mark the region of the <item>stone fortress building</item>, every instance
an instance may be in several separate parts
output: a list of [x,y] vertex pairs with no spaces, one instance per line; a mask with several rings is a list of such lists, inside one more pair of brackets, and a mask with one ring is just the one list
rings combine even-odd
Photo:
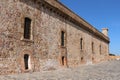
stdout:
[[61,67],[73,67],[78,66],[82,64],[87,64],[94,63],[102,61],[106,59],[109,53],[109,39],[107,35],[108,30],[104,28],[102,33],[100,32],[91,25],[81,18],[74,13],[58,1],[56,0],[0,0],[0,74],[12,74],[17,73],[32,72],[46,70],[51,70],[57,69]]

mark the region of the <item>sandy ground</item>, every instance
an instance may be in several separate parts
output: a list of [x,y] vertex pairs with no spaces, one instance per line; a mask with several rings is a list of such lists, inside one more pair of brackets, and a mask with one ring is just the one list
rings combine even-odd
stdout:
[[120,61],[114,60],[115,61],[111,61],[103,62],[98,64],[88,65],[80,66],[76,68],[63,68],[58,70],[50,71],[36,72],[32,73],[28,73],[16,75],[7,75],[3,76],[3,75],[0,76],[0,80],[120,80]]

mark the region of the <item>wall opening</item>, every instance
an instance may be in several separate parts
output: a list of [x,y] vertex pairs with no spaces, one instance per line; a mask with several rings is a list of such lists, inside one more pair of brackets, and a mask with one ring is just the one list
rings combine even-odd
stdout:
[[26,70],[30,68],[29,65],[29,58],[30,58],[28,54],[25,54],[24,57],[24,62],[25,68]]
[[81,38],[80,41],[80,49],[83,50],[83,38]]
[[62,65],[65,65],[65,58],[66,57],[62,56]]
[[24,38],[26,39],[30,39],[31,31],[31,19],[26,17],[24,23]]
[[92,41],[92,53],[94,53],[94,43]]
[[83,62],[84,58],[82,56],[81,58],[81,62]]
[[65,32],[63,31],[61,31],[61,46],[65,46]]
[[63,56],[61,56],[60,62],[61,66],[68,67],[67,62],[67,57]]
[[102,54],[101,51],[101,44],[99,47],[99,51],[100,55]]
[[67,48],[63,46],[61,48],[61,54],[59,60],[60,58],[60,65],[65,67],[69,66],[67,64]]

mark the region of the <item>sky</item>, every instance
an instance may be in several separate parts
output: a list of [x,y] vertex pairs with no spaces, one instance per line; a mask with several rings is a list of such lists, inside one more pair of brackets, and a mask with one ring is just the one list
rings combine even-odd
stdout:
[[120,55],[120,36],[119,38],[120,32],[120,0],[58,0],[70,9],[75,13],[81,17],[93,26],[100,31],[102,31],[102,28],[108,28],[109,30],[108,34],[110,39],[110,53],[118,55]]

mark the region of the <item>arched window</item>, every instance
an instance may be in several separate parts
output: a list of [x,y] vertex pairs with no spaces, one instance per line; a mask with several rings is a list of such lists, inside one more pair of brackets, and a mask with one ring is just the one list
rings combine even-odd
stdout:
[[31,31],[31,19],[27,17],[26,17],[24,21],[24,38],[26,39],[30,39]]
[[25,69],[29,69],[29,56],[30,55],[26,54],[24,56],[24,61]]

